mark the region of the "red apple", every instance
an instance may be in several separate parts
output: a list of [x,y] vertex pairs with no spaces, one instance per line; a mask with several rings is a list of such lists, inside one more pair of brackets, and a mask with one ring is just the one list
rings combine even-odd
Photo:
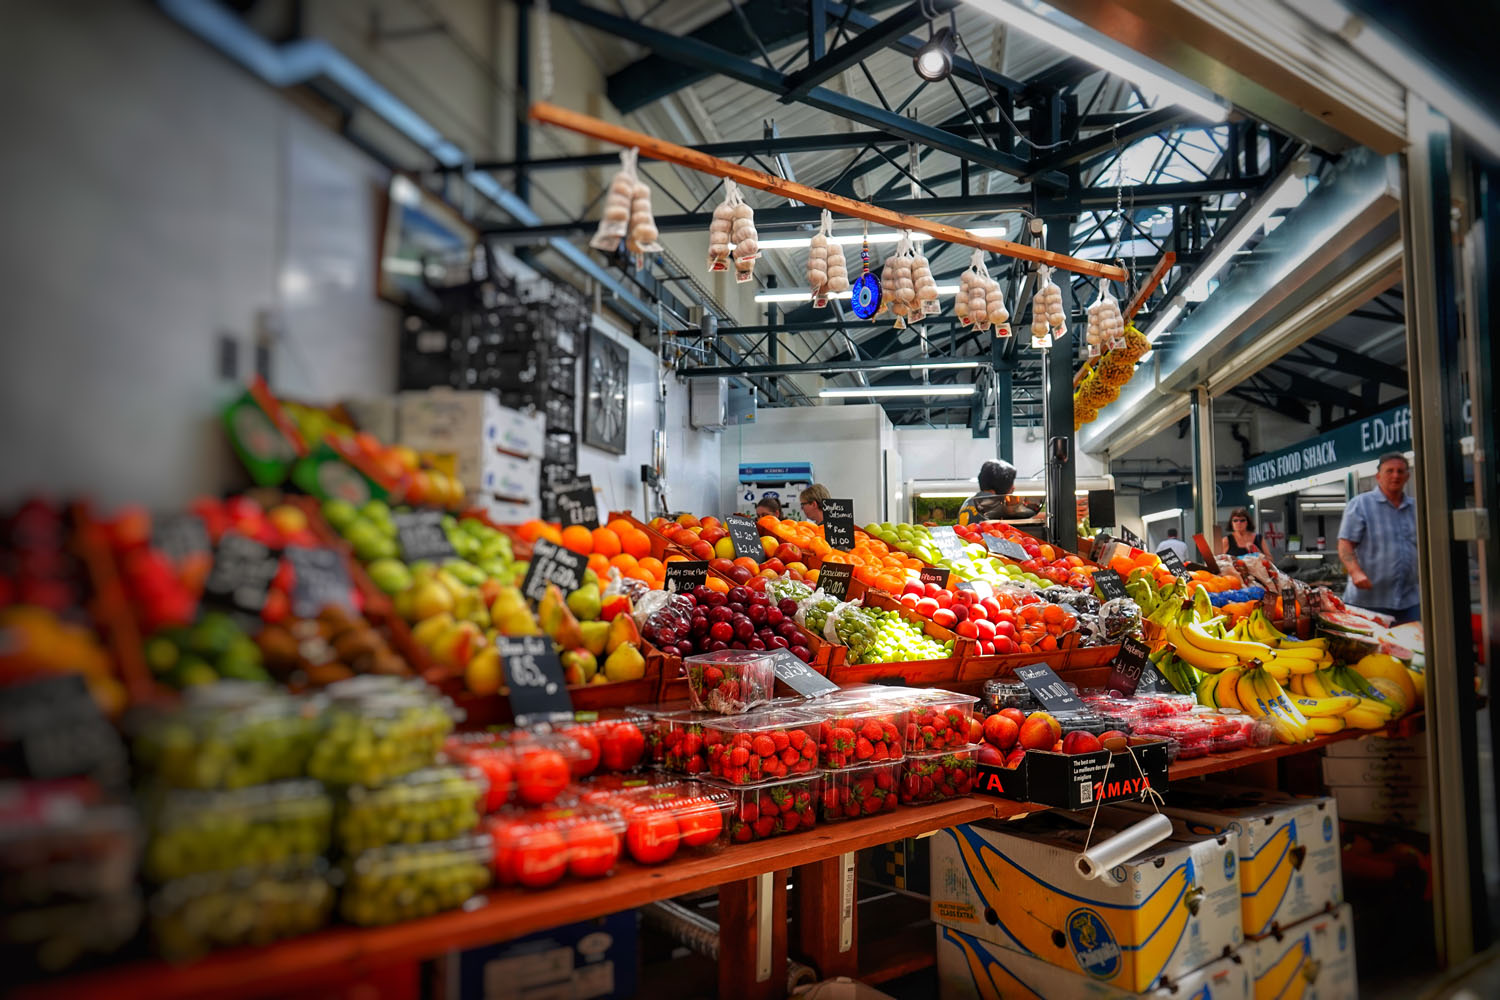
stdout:
[[804,560],[804,555],[801,549],[796,545],[792,543],[781,543],[773,554],[776,558],[781,559],[784,563],[801,562]]
[[984,740],[1002,750],[1010,750],[1016,743],[1020,729],[1012,718],[1002,714],[997,714],[986,717],[983,727]]
[[1033,712],[1020,727],[1018,738],[1019,745],[1025,748],[1039,750],[1052,748],[1060,738],[1060,727],[1056,720],[1045,712]]
[[1064,736],[1061,746],[1062,752],[1071,755],[1091,753],[1101,749],[1101,741],[1091,733],[1081,730],[1076,730],[1068,733]]
[[969,723],[969,732],[968,743],[979,743],[983,741],[983,724],[978,717],[971,716]]
[[1022,712],[1019,708],[1012,707],[1008,707],[1001,710],[998,714],[1011,719],[1019,728],[1026,720],[1026,713]]
[[711,560],[714,556],[714,550],[713,546],[706,542],[701,540],[695,540],[689,547],[691,552],[696,559],[703,560]]
[[1005,759],[1005,768],[1015,768],[1024,760],[1026,751],[1025,748],[1018,746],[1009,752]]

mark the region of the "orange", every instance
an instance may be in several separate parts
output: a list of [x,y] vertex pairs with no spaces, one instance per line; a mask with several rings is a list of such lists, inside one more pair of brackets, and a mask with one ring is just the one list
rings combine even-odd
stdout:
[[634,526],[627,520],[623,518],[615,518],[608,522],[607,526],[610,530],[623,537],[627,530],[634,530]]
[[649,555],[638,560],[638,568],[654,576],[661,575],[664,571],[663,563],[659,560]]
[[571,525],[561,531],[561,545],[578,554],[587,555],[591,554],[593,550],[593,537],[590,529],[582,525]]
[[538,519],[531,519],[520,524],[516,529],[517,533],[522,540],[529,542],[534,541],[540,534],[547,523]]
[[[667,555],[662,564],[664,564],[681,561],[687,561],[688,557],[684,555],[675,553]],[[655,560],[646,560],[650,562]]]
[[709,590],[715,591],[721,593],[726,593],[730,588],[730,584],[720,577],[710,574],[706,579],[705,584]]
[[539,537],[544,538],[555,545],[563,546],[562,532],[557,525],[549,523],[543,523],[538,533]]
[[1122,577],[1127,577],[1135,567],[1132,559],[1125,555],[1117,555],[1110,562],[1110,568],[1114,570]]
[[805,576],[805,581],[811,586],[816,587],[818,578],[820,574],[820,570],[816,569],[811,569]]
[[608,560],[609,565],[619,570],[624,575],[628,575],[629,572],[637,567],[637,559],[633,556],[627,553],[623,553],[612,557]]
[[780,523],[778,519],[771,515],[764,515],[757,520],[757,526],[764,534],[773,534]]
[[588,557],[587,567],[592,570],[601,578],[601,583],[607,576],[611,564],[608,558],[601,553],[596,552]]
[[649,536],[643,531],[632,527],[629,532],[621,535],[621,541],[624,551],[638,559],[651,556],[651,542]]
[[643,581],[650,585],[655,583],[654,577],[648,572],[637,567],[623,573],[624,576]]
[[621,544],[619,535],[607,527],[601,527],[592,530],[592,542],[593,552],[609,558],[621,552]]

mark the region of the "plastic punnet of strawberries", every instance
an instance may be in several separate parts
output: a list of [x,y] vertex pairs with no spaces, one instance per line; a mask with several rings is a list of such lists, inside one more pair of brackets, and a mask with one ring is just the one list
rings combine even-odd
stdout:
[[774,654],[757,651],[729,649],[687,657],[685,661],[691,699],[694,708],[730,715],[742,714],[771,700],[775,681]]
[[888,762],[824,773],[821,797],[821,816],[826,823],[892,811],[897,807],[901,761]]
[[977,766],[977,746],[970,746],[949,752],[907,757],[903,763],[903,771],[900,786],[900,800],[902,804],[928,804],[970,795]]
[[817,770],[819,722],[816,718],[796,711],[776,710],[718,720],[704,727],[703,741],[710,774],[724,783],[742,785],[781,779],[809,773]]
[[832,706],[830,717],[823,722],[820,733],[820,750],[822,766],[829,770],[875,763],[903,757],[904,751],[904,731],[907,712],[884,706]]
[[813,828],[817,819],[817,799],[820,788],[819,775],[814,775],[754,786],[739,786],[732,789],[737,798],[731,817],[730,840],[736,843],[744,843]]
[[973,696],[934,690],[921,692],[913,701],[908,709],[905,746],[908,754],[923,753],[966,746],[970,741],[975,700]]

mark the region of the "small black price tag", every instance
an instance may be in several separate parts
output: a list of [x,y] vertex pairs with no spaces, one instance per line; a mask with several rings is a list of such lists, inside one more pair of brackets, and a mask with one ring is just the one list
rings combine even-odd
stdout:
[[226,531],[221,537],[215,550],[213,567],[205,584],[205,596],[216,605],[256,614],[262,610],[268,595],[270,586],[279,569],[279,557],[264,544],[234,531]]
[[173,512],[152,517],[152,546],[160,551],[176,564],[192,556],[211,553],[212,545],[203,521],[195,514],[184,512]]
[[1153,664],[1147,662],[1143,668],[1135,693],[1150,694],[1160,694],[1179,693],[1157,670]]
[[950,575],[950,571],[942,568],[924,566],[919,572],[920,581],[924,586],[928,584],[935,584],[941,589],[947,588]]
[[1048,665],[1040,663],[1015,668],[1015,676],[1022,681],[1047,711],[1054,714],[1078,711],[1083,708],[1082,703]]
[[934,545],[944,557],[951,560],[960,556],[965,543],[956,533],[952,526],[940,526],[931,529],[930,536]]
[[708,561],[696,561],[680,560],[665,564],[665,572],[664,589],[669,593],[686,593],[707,582]]
[[803,697],[815,697],[839,690],[839,686],[814,670],[800,659],[785,649],[778,649],[773,659],[773,667],[776,677]]
[[457,555],[442,527],[443,513],[435,510],[398,511],[392,515],[396,526],[398,541],[404,561],[409,564],[420,561],[441,562]]
[[[41,780],[89,776],[113,791],[123,790],[129,779],[129,759],[117,729],[103,716],[88,690],[80,673],[42,676],[8,685],[0,702],[0,766],[11,774]],[[6,628],[0,628],[0,646],[6,645]]]
[[1169,548],[1158,554],[1163,566],[1178,577],[1185,577],[1191,575],[1175,550]]
[[1015,541],[994,535],[986,535],[984,540],[986,547],[992,554],[1020,562],[1026,561],[1030,557],[1025,548]]
[[292,566],[294,576],[290,602],[293,615],[300,618],[315,618],[326,606],[335,606],[354,611],[353,588],[342,554],[329,549],[289,546],[285,553]]
[[1145,545],[1144,541],[1127,527],[1117,525],[1121,539],[1134,548],[1139,549],[1144,549]]
[[1116,521],[1114,490],[1089,490],[1087,494],[1087,515],[1090,522],[1095,525],[1114,525]]
[[840,600],[846,599],[853,572],[853,566],[839,562],[823,561],[818,576],[818,585],[827,594]]
[[825,539],[830,547],[837,550],[851,550],[855,543],[855,530],[852,499],[830,499],[822,501],[824,520]]
[[533,553],[521,587],[523,595],[533,600],[539,600],[545,595],[547,583],[555,583],[566,596],[581,585],[586,562],[584,557],[541,538],[537,538],[533,544]]
[[765,551],[760,541],[759,529],[753,520],[739,515],[727,515],[724,522],[733,545],[736,558],[750,558],[759,563],[765,559]]
[[600,521],[596,497],[591,476],[579,476],[575,481],[555,485],[549,488],[553,494],[555,509],[562,527],[582,525],[591,529],[599,527]]
[[572,713],[572,703],[563,679],[562,667],[549,636],[498,636],[495,641],[509,689],[509,702],[518,724],[529,717],[544,717],[559,713]]
[[1122,642],[1120,651],[1111,665],[1111,671],[1107,684],[1108,688],[1119,692],[1127,697],[1133,695],[1141,682],[1143,670],[1148,666],[1150,647],[1146,644],[1133,636],[1127,636]]
[[1102,600],[1108,600],[1126,597],[1127,593],[1120,575],[1116,571],[1109,569],[1104,569],[1093,573],[1092,581]]

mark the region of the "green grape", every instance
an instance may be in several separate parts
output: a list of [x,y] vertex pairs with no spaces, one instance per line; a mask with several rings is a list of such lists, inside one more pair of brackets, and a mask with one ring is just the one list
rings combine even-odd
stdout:
[[382,925],[420,917],[460,906],[491,881],[487,861],[492,847],[488,837],[479,836],[437,843],[379,848],[359,855],[347,865],[345,885],[340,898],[340,911],[345,920],[361,926]]
[[433,763],[454,723],[443,702],[399,692],[337,702],[325,714],[325,726],[308,762],[307,774],[331,784],[377,786]]
[[292,860],[312,860],[327,851],[333,806],[317,782],[290,781],[231,792],[188,790],[161,790],[147,795],[152,828],[142,868],[148,878],[161,882],[201,873],[269,865]]
[[481,777],[456,767],[439,767],[415,772],[391,784],[375,788],[359,786],[349,788],[339,806],[336,828],[338,842],[345,852],[352,854],[391,844],[408,844],[451,839],[471,830],[478,824],[484,787]]
[[311,932],[326,923],[334,901],[334,892],[327,878],[326,866],[320,861],[315,864],[279,866],[193,876],[169,882],[161,888],[151,902],[151,930],[159,955],[174,960],[196,957],[216,948],[266,944],[279,939]]

